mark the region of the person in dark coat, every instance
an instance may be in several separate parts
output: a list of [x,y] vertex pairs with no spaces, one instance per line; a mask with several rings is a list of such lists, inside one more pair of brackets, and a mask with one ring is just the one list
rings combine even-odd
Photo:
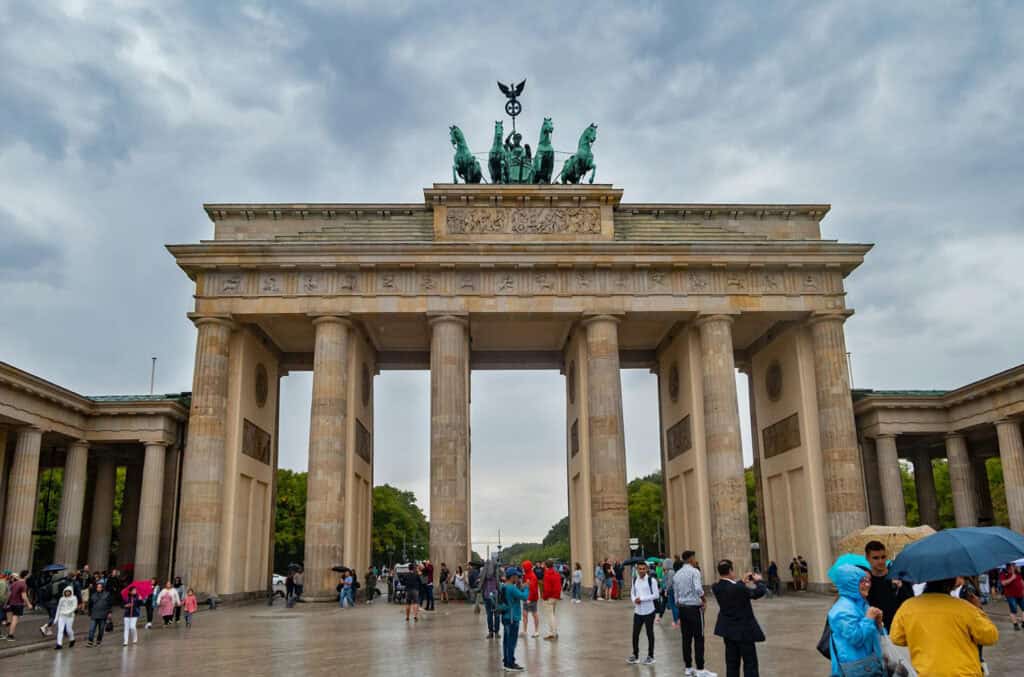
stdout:
[[758,677],[759,673],[755,642],[764,642],[765,636],[754,615],[751,600],[763,597],[767,591],[760,574],[746,573],[742,580],[737,579],[730,559],[719,561],[717,568],[720,580],[711,587],[720,609],[714,632],[725,640],[726,677],[739,677],[742,662],[744,677]]
[[89,605],[90,629],[89,627],[87,646],[101,646],[107,621],[111,613],[114,601],[102,582],[96,582],[94,591],[90,594]]

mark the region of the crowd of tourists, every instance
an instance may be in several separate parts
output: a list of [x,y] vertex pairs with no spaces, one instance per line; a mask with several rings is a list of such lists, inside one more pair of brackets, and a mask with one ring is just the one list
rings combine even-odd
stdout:
[[167,628],[179,625],[184,617],[186,629],[191,628],[193,616],[199,607],[193,589],[186,589],[180,577],[160,583],[157,578],[134,581],[129,570],[92,571],[87,566],[75,571],[14,572],[6,571],[0,574],[0,604],[3,610],[0,632],[0,639],[16,642],[18,628],[27,611],[37,610],[45,612],[46,621],[37,628],[42,637],[55,637],[55,650],[62,650],[66,641],[69,648],[76,644],[75,627],[77,618],[82,617],[87,621],[86,647],[100,647],[106,634],[112,631],[119,615],[123,628],[123,646],[138,643],[138,624],[140,618],[145,617],[145,629],[153,628],[154,616],[158,616],[157,627]]

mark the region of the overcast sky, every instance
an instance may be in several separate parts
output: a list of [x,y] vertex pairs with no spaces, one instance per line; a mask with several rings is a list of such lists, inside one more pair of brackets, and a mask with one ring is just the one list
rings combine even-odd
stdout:
[[[459,123],[476,151],[485,149],[504,102],[493,82],[528,78],[521,126],[532,143],[543,115],[555,118],[555,147],[568,150],[586,123],[598,122],[598,180],[625,188],[625,202],[828,202],[834,206],[823,224],[825,237],[877,245],[847,282],[848,302],[858,313],[846,326],[857,387],[955,387],[1024,361],[1024,124],[1024,7],[1018,3],[780,3],[715,3],[709,8],[684,8],[682,3],[518,3],[487,11],[477,2],[428,12],[408,3],[369,2],[233,3],[52,2],[0,2],[0,359],[85,394],[147,392],[150,355],[159,355],[158,391],[190,390],[195,330],[187,319],[193,287],[162,246],[211,237],[202,202],[418,201],[423,187],[451,176],[447,126]],[[479,550],[502,529],[504,540],[539,537],[566,512],[563,383],[556,372],[484,372],[473,374],[473,537]],[[384,372],[376,387],[376,479],[413,490],[427,504],[429,400],[427,372]],[[647,372],[623,372],[629,477],[654,471],[658,462],[654,379]],[[281,465],[305,469],[311,378],[298,373],[283,380]]]

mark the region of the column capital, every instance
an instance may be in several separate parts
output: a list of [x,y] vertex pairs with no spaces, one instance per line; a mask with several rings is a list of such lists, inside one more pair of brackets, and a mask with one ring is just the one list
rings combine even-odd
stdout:
[[599,322],[611,322],[617,325],[621,323],[620,313],[584,313],[583,318],[580,325],[584,327]]
[[462,312],[426,312],[429,327],[433,327],[437,324],[448,323],[453,323],[458,324],[464,327],[468,327],[469,323],[469,317],[468,313]]
[[37,433],[42,434],[46,432],[46,430],[40,426],[33,424],[26,424],[15,429],[19,434],[24,433]]
[[712,322],[726,322],[730,324],[734,323],[736,318],[739,314],[738,312],[734,313],[729,313],[724,312],[720,313],[700,313],[694,321],[694,326],[699,327]]
[[203,325],[218,325],[223,326],[232,331],[237,330],[239,325],[230,314],[206,314],[194,312],[189,312],[187,316],[197,328]]
[[160,446],[165,448],[171,445],[170,443],[165,441],[159,440],[140,440],[140,443],[147,447],[152,446]]
[[72,447],[84,447],[88,449],[91,445],[89,441],[85,439],[77,439],[73,441],[67,446]]
[[965,434],[960,431],[949,431],[944,434],[944,439],[947,440],[961,439],[965,439]]
[[1003,426],[1020,425],[1021,421],[1020,419],[1007,417],[1005,418],[997,419],[993,424],[998,427]]
[[353,324],[348,313],[334,313],[330,314],[311,314],[307,315],[312,319],[312,324],[317,327],[320,324],[339,324],[348,328],[352,328]]
[[855,313],[852,309],[846,309],[842,310],[813,311],[807,320],[808,325],[812,325],[823,322],[836,322],[843,323]]
[[881,433],[871,436],[866,436],[870,439],[878,440],[881,439],[894,439],[899,436],[895,433]]

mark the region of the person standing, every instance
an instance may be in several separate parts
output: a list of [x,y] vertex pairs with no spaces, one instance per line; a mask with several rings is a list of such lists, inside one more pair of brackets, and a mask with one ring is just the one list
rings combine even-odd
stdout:
[[26,608],[30,610],[34,607],[29,600],[27,594],[28,588],[25,580],[29,571],[23,571],[18,574],[12,574],[7,606],[9,610],[8,621],[8,633],[6,637],[7,641],[16,641],[15,633],[19,620],[23,615]]
[[180,599],[170,580],[165,582],[164,588],[157,594],[157,607],[165,628],[170,626],[173,618],[175,608],[180,605]]
[[889,570],[886,547],[881,541],[869,541],[865,547],[865,555],[871,566],[871,584],[867,599],[868,605],[881,609],[883,616],[883,624],[886,630],[890,630],[892,623],[899,608],[906,601],[914,597],[912,586],[904,584],[901,580],[892,578]]
[[[528,598],[526,602],[523,606],[524,621],[523,626],[523,634],[524,638],[528,636],[535,638],[540,637],[539,628],[539,615],[538,611],[539,593],[539,581],[532,564],[529,560],[525,560],[522,564],[523,570],[523,578],[528,590]],[[531,636],[529,631],[531,615],[534,622],[534,631]]]
[[[649,575],[649,565],[645,562],[638,562],[636,569],[637,574],[632,583],[630,598],[634,606],[632,637],[632,653],[627,659],[627,663],[649,665],[655,665],[654,650],[655,638],[653,628],[655,613],[655,602],[660,596],[659,586],[655,577]],[[645,628],[647,637],[647,655],[642,662],[639,659],[639,638],[641,626]]]
[[520,584],[520,570],[516,567],[509,567],[506,571],[506,582],[502,585],[496,598],[498,612],[500,613],[504,633],[503,642],[503,667],[504,671],[517,672],[525,670],[515,661],[515,651],[518,640],[519,626],[522,616],[522,602],[527,600],[529,596],[528,590]]
[[430,560],[425,560],[422,569],[421,602],[425,611],[434,611],[435,606],[434,599],[434,568]]
[[905,602],[896,614],[890,636],[895,645],[908,647],[911,655],[911,663],[919,675],[949,675],[981,677],[983,673],[979,647],[995,645],[999,638],[998,630],[988,617],[976,604],[949,595],[956,585],[955,579],[928,582],[922,594]]
[[293,576],[294,597],[296,602],[302,597],[304,589],[304,571],[303,567],[299,567],[295,572]]
[[286,576],[285,581],[286,607],[290,608],[293,606],[295,594],[294,577],[294,571],[290,570]]
[[774,560],[771,560],[767,569],[768,579],[768,588],[771,592],[773,596],[779,596],[781,591],[780,588],[780,579],[778,566]]
[[604,585],[605,574],[603,565],[599,562],[595,567],[595,575],[593,591],[593,599],[596,601],[603,599]]
[[873,673],[866,670],[861,674],[868,675],[872,674],[885,675],[881,657],[880,637],[884,629],[881,609],[869,605],[867,599],[872,582],[871,575],[860,567],[848,564],[835,567],[829,572],[840,596],[828,612],[828,624],[831,631],[831,675],[844,675],[843,665],[877,657],[877,667],[880,672]]
[[572,574],[572,599],[573,603],[581,603],[582,571],[581,565],[577,562]]
[[97,581],[94,586],[94,590],[90,596],[89,605],[90,626],[87,639],[87,646],[94,646],[99,647],[102,643],[107,621],[111,614],[113,603],[112,597],[102,582]]
[[374,567],[369,567],[365,575],[366,593],[366,602],[368,605],[373,603],[373,600],[375,596],[380,594],[377,588],[378,578],[376,571]]
[[555,568],[553,560],[549,559],[545,563],[543,578],[543,602],[547,617],[548,631],[544,638],[546,640],[558,640],[557,605],[561,598],[562,582],[562,577]]
[[451,575],[446,563],[442,562],[439,575],[439,579],[440,585],[442,602],[446,604],[449,602],[448,593],[449,584]]
[[801,583],[801,588],[804,592],[808,590],[809,574],[809,566],[805,559],[801,556],[798,556],[798,566]]
[[1009,607],[1010,617],[1015,631],[1020,631],[1024,620],[1024,582],[1019,568],[1012,562],[1007,564],[1005,571],[1000,574],[999,579],[1005,598]]
[[499,591],[498,569],[497,564],[494,560],[488,559],[483,568],[481,576],[480,589],[483,597],[485,613],[487,617],[488,639],[500,637],[501,615],[497,607],[497,595]]
[[405,597],[405,619],[407,623],[410,619],[410,613],[412,611],[413,621],[418,621],[419,602],[421,582],[421,571],[419,565],[410,564],[408,571],[400,575],[400,581],[404,587]]
[[701,573],[697,566],[696,553],[692,551],[684,551],[682,555],[683,565],[674,575],[673,586],[679,611],[682,640],[682,650],[685,667],[685,677],[711,677],[715,674],[705,671],[704,612],[706,605]]
[[794,591],[801,591],[801,582],[800,567],[796,557],[794,557],[791,562],[789,567],[793,584]]
[[714,634],[723,638],[725,646],[726,677],[739,677],[742,663],[744,677],[759,677],[756,643],[765,641],[765,636],[754,615],[751,600],[763,597],[767,591],[760,575],[747,572],[741,581],[736,577],[731,560],[725,559],[718,562],[717,569],[720,579],[711,587],[720,608]]
[[77,599],[71,586],[66,586],[63,590],[61,597],[58,603],[56,613],[57,625],[56,650],[62,650],[63,638],[66,632],[69,639],[69,648],[74,646],[75,642],[73,627],[74,618],[78,605]]
[[146,599],[146,617],[147,621],[145,626],[148,630],[152,627],[152,623],[154,611],[157,605],[157,599],[161,591],[157,578],[154,577],[150,579],[151,589],[149,594]]
[[139,596],[136,587],[130,586],[128,592],[128,596],[123,608],[123,646],[127,646],[131,638],[134,644],[138,643],[137,623],[143,606],[143,602]]
[[181,577],[174,577],[174,588],[178,596],[179,604],[175,606],[174,613],[174,621],[175,625],[179,624],[180,622],[182,610],[180,602],[184,600],[186,591],[182,581]]
[[186,629],[190,629],[192,625],[192,618],[198,608],[198,601],[194,593],[193,589],[189,588],[187,591],[182,603],[186,624]]

